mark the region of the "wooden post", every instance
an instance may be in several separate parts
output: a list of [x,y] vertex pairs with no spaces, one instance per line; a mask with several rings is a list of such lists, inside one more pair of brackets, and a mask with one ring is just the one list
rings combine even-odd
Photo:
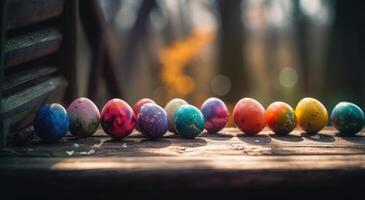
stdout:
[[65,42],[63,42],[61,49],[61,53],[59,57],[61,65],[64,65],[59,67],[63,74],[69,82],[64,99],[66,103],[70,103],[73,99],[77,97],[78,93],[77,82],[77,75],[76,62],[77,54],[76,48],[77,44],[76,43],[77,25],[78,5],[78,0],[72,1],[65,1],[63,16],[61,17],[65,20],[60,25]]
[[0,70],[0,147],[5,147],[6,143],[6,130],[4,126],[5,126],[3,115],[2,95],[4,78],[4,49],[5,45],[6,25],[6,8],[7,0],[5,0],[0,2],[0,14],[1,12],[0,21]]

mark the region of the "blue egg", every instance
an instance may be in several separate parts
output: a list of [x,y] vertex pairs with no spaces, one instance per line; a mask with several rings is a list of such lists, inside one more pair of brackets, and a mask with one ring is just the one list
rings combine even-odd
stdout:
[[51,104],[47,104],[42,106],[38,112],[35,118],[33,123],[36,134],[43,140],[47,142],[53,142],[57,141],[66,135],[69,129],[70,123],[69,117],[65,109],[62,105],[55,103]]
[[154,139],[161,137],[167,132],[168,128],[168,119],[166,111],[158,105],[153,103],[146,103],[141,107],[137,116],[136,122],[139,129],[147,138]]
[[352,103],[348,102],[339,102],[334,108],[331,114],[331,120],[334,127],[341,133],[345,135],[353,135],[360,131],[363,127],[365,123],[365,119],[364,114],[360,107]]

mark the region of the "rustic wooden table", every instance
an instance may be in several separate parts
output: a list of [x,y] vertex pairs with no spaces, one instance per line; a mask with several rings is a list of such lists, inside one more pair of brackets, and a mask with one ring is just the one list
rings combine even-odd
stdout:
[[297,200],[318,197],[328,197],[339,199],[361,195],[365,179],[365,131],[354,137],[341,137],[333,128],[327,128],[318,134],[310,136],[296,130],[288,136],[276,136],[267,129],[256,136],[246,136],[236,128],[227,128],[217,135],[209,135],[205,133],[193,140],[182,139],[169,132],[164,138],[154,141],[147,140],[136,132],[121,141],[113,141],[100,130],[94,136],[87,139],[76,139],[70,136],[55,144],[47,144],[39,143],[24,147],[10,147],[1,151],[0,166],[0,182],[3,193],[15,197],[47,197],[51,194],[53,198],[111,197],[158,198],[173,196],[178,199],[208,197],[214,198],[252,197],[265,199],[269,197],[292,198],[294,194]]

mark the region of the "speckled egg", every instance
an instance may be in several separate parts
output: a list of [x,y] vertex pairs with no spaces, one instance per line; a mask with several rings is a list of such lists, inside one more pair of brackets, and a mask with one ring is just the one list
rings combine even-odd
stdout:
[[364,126],[365,120],[364,113],[361,108],[354,104],[349,102],[341,102],[336,105],[332,111],[331,116],[331,120],[334,127],[341,133],[345,135],[354,135],[360,131]]
[[99,125],[100,118],[100,114],[98,109],[97,107],[90,99],[82,97],[75,100],[71,103],[67,109],[67,112],[70,118],[70,132],[75,136],[81,138],[85,138],[90,136],[95,133]]
[[133,110],[136,118],[138,116],[140,109],[143,105],[147,103],[151,103],[156,104],[156,102],[151,99],[147,98],[142,98],[144,99],[139,99],[141,100],[137,101],[133,107]]
[[296,118],[295,113],[292,107],[289,105],[283,102],[275,102],[271,104],[270,104],[266,110],[266,119],[268,127],[276,134],[285,135],[291,132],[296,126]]
[[[138,115],[141,107],[145,104],[147,103],[151,103],[156,104],[156,102],[151,99],[147,98],[142,98],[144,99],[141,99],[135,103],[135,104],[133,107],[134,114],[136,119]],[[139,131],[141,131],[138,126],[138,123],[136,123],[136,127],[135,128]]]
[[251,98],[244,98],[237,102],[237,103],[234,108],[233,113],[233,115],[234,121],[238,128],[243,132],[250,135],[254,135],[258,133],[265,127],[266,123],[265,109],[264,108],[259,102]]
[[47,142],[53,142],[57,141],[66,135],[69,129],[70,122],[67,113],[65,109],[62,105],[55,103],[47,104],[42,106],[39,110],[35,118],[33,123],[36,134],[43,140]]
[[226,125],[228,121],[229,116],[229,112],[224,102],[217,98],[213,97],[208,99],[202,104],[202,105],[200,109],[204,116],[205,120],[205,129],[206,129],[208,133],[216,133],[223,129]]
[[174,116],[178,108],[183,105],[188,105],[188,101],[187,103],[185,100],[178,98],[174,98],[168,102],[164,108],[167,113],[168,117],[168,122],[169,126],[168,130],[172,132],[176,133],[175,126]]
[[194,106],[190,105],[183,105],[178,108],[178,109],[175,114],[174,121],[175,119],[175,127],[178,135],[182,137],[183,138],[192,139],[199,135],[204,129],[205,124],[205,120],[203,115],[199,109]]
[[307,97],[308,98],[303,98],[297,105],[295,111],[297,122],[300,127],[306,132],[310,134],[314,134],[318,132],[324,128],[327,124],[328,120],[328,114],[326,109],[322,103],[316,99]]
[[135,126],[135,118],[134,113],[131,107],[124,101],[120,99],[110,99],[104,106],[101,113],[101,125],[104,131],[114,139],[119,140],[131,134]]
[[167,114],[165,110],[163,108],[156,104],[151,103],[147,103],[142,106],[137,117],[136,122],[137,126],[141,129],[140,130],[147,138],[154,139],[158,138],[162,136],[167,132],[168,128],[168,123]]

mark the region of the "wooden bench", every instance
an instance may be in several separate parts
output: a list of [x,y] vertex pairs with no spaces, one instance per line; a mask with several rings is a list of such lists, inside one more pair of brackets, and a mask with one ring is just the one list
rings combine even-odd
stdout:
[[154,141],[146,140],[138,131],[121,141],[113,141],[100,130],[93,136],[87,139],[76,139],[70,135],[56,144],[45,144],[39,141],[31,145],[19,147],[10,147],[1,151],[0,166],[0,180],[2,190],[12,197],[31,197],[74,198],[92,197],[103,199],[109,197],[121,198],[125,197],[144,198],[176,198],[180,199],[193,198],[263,198],[292,198],[299,199],[328,198],[337,199],[355,197],[362,194],[362,188],[365,181],[365,131],[354,137],[341,137],[330,126],[316,135],[307,135],[299,130],[296,130],[288,136],[276,136],[268,129],[255,136],[246,136],[236,128],[227,128],[217,135],[210,135],[205,133],[193,140],[182,139],[169,132],[164,138]]

